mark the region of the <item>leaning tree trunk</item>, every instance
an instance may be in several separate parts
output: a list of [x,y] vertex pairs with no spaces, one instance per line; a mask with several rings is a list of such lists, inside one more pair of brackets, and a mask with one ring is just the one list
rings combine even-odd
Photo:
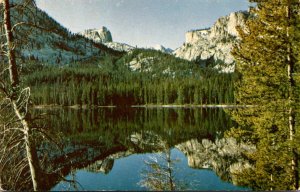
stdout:
[[22,112],[22,107],[18,105],[18,100],[17,100],[19,93],[19,78],[14,47],[14,37],[12,31],[11,17],[9,0],[3,0],[4,14],[4,24],[5,34],[7,42],[7,53],[9,68],[9,72],[11,88],[11,93],[10,98],[13,109],[16,116],[22,125],[23,132],[26,149],[26,154],[28,162],[30,169],[31,177],[34,190],[38,190],[42,189],[41,186],[41,181],[40,183],[41,178],[39,175],[40,171],[40,167],[38,158],[35,146],[31,134],[31,129],[26,118],[26,113]]
[[[4,8],[4,23],[5,33],[7,41],[7,55],[9,62],[9,68],[10,78],[12,89],[16,89],[18,87],[19,83],[18,69],[17,68],[15,53],[13,49],[14,45],[13,46],[14,41],[11,24],[10,9],[10,7],[9,0],[3,0]],[[12,91],[17,91],[15,90],[14,90]]]

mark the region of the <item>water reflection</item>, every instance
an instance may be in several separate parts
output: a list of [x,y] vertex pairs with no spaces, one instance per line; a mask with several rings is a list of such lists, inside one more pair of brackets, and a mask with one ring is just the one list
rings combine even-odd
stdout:
[[[110,108],[87,110],[65,108],[67,109],[34,110],[34,116],[43,113],[50,114],[47,118],[34,122],[38,127],[42,125],[61,136],[59,148],[40,138],[36,138],[36,146],[42,167],[46,174],[47,182],[43,188],[47,189],[62,190],[68,189],[79,190],[87,189],[92,190],[102,189],[111,190],[140,190],[151,189],[150,185],[139,186],[138,182],[145,181],[151,183],[146,177],[141,176],[141,172],[147,167],[144,162],[151,156],[157,157],[161,153],[169,154],[169,163],[175,158],[180,157],[180,163],[174,163],[176,169],[171,169],[177,177],[172,180],[174,187],[177,180],[182,182],[187,189],[208,190],[245,190],[223,181],[227,181],[240,186],[248,186],[254,189],[291,189],[295,183],[297,176],[292,164],[299,147],[299,135],[295,135],[295,139],[290,142],[285,118],[278,113],[250,108],[234,109],[233,115],[239,124],[239,129],[227,129],[238,125],[231,121],[229,116],[220,109],[168,109],[118,108]],[[17,190],[31,189],[31,184],[29,179],[28,168],[22,163],[24,156],[20,148],[13,148],[2,155],[0,185]],[[11,131],[9,135],[1,134],[1,146],[14,146],[7,137],[18,139],[18,135]],[[147,166],[157,167],[164,166],[164,162],[158,162],[157,166],[151,163]],[[68,188],[62,185],[67,180]],[[171,188],[151,188],[155,189],[173,189]],[[255,117],[250,114],[261,114]],[[191,173],[195,176],[187,176]],[[211,183],[207,187],[205,183]],[[99,179],[95,182],[93,178]],[[5,117],[1,117],[4,122]]]
[[172,148],[180,144],[182,145],[192,139],[196,139],[200,141],[206,139],[213,141],[217,138],[221,138],[224,131],[234,124],[227,115],[220,109],[151,109],[129,108],[114,108],[106,109],[85,110],[63,109],[65,110],[50,111],[55,114],[59,114],[59,118],[53,116],[46,124],[65,135],[64,150],[67,156],[63,156],[60,154],[53,154],[52,162],[57,166],[64,167],[66,176],[71,170],[78,169],[93,170],[93,172],[109,173],[114,165],[114,160],[127,157],[133,154],[156,153],[164,150],[164,146],[168,145]]
[[[94,190],[98,189],[107,190],[142,190],[144,191],[148,189],[140,186],[139,183],[141,180],[140,174],[147,168],[143,161],[150,159],[148,158],[155,156],[159,159],[160,153],[152,153],[150,154],[134,154],[124,158],[116,159],[115,160],[113,169],[106,175],[97,173],[89,172],[83,169],[77,170],[75,174],[77,181],[80,181],[80,185],[76,186],[81,190]],[[180,159],[180,161],[174,163],[174,175],[177,181],[181,182],[178,184],[184,184],[184,189],[201,190],[246,190],[245,188],[237,187],[227,182],[221,181],[218,177],[213,171],[206,169],[199,170],[191,168],[187,166],[187,160],[182,152],[175,148],[171,150],[171,159]],[[70,188],[68,183],[61,183],[53,188],[54,191],[61,190],[73,190],[73,188]],[[71,179],[73,177],[70,175],[65,178]]]
[[208,168],[214,170],[219,177],[223,180],[233,182],[234,184],[238,184],[233,174],[236,170],[243,171],[245,167],[251,166],[250,165],[249,161],[244,157],[244,153],[251,153],[256,151],[256,146],[243,142],[239,143],[233,138],[224,138],[220,139],[213,141],[206,139],[199,140],[195,139],[190,140],[175,146],[180,150],[187,156],[188,160],[188,165],[191,167],[200,169],[204,168]]
[[[48,181],[53,175],[57,175],[58,173],[54,171],[48,164],[44,164],[44,156],[40,149],[39,145],[46,135],[50,136],[50,133],[36,125],[32,119],[29,113],[21,115],[20,114],[22,110],[23,104],[18,104],[18,106],[7,99],[0,100],[0,147],[0,191],[9,189],[10,190],[20,191],[21,190],[46,189],[50,187]],[[22,118],[26,119],[21,121]]]
[[[45,113],[50,114],[47,118],[36,122],[37,124],[45,126],[55,132],[62,137],[61,145],[59,149],[54,147],[47,142],[41,140],[38,150],[41,158],[43,158],[43,165],[47,165],[46,169],[59,170],[59,174],[49,176],[49,186],[45,189],[50,189],[61,182],[66,175],[69,181],[68,183],[74,191],[77,187],[82,190],[75,180],[83,182],[88,178],[88,174],[107,175],[106,177],[101,177],[103,185],[105,184],[108,188],[95,184],[91,184],[91,190],[102,189],[112,190],[121,189],[136,190],[141,188],[134,188],[140,180],[140,172],[133,172],[128,179],[135,179],[125,182],[132,182],[131,188],[109,188],[115,186],[115,183],[111,183],[107,180],[113,173],[113,180],[117,180],[125,169],[135,169],[138,165],[134,163],[133,159],[137,156],[139,166],[143,164],[146,153],[156,154],[165,150],[165,146],[178,154],[177,149],[183,152],[188,158],[189,169],[180,164],[181,172],[188,169],[195,174],[200,174],[200,172],[192,168],[202,169],[207,168],[215,170],[218,175],[226,181],[232,181],[233,177],[229,175],[231,167],[237,166],[237,162],[244,162],[244,158],[240,155],[242,150],[252,150],[252,148],[244,145],[239,145],[233,141],[222,140],[224,131],[234,125],[229,116],[220,109],[168,109],[120,108],[106,108],[89,110],[65,108],[67,109],[37,110],[34,111],[34,115]],[[189,189],[242,189],[221,181],[216,176],[212,177],[212,183],[216,183],[215,188],[203,188],[203,184],[200,188],[196,188],[196,184]],[[196,179],[197,177],[183,178],[192,183]],[[182,161],[187,164],[187,160],[180,151]],[[119,166],[123,168],[120,172],[115,172],[115,168]],[[116,163],[125,160],[124,164],[120,165]],[[206,172],[207,176],[212,173]]]
[[181,159],[172,159],[171,156],[171,149],[166,146],[165,145],[165,149],[160,153],[156,155],[151,155],[148,159],[144,161],[146,168],[142,171],[141,175],[141,179],[139,183],[140,186],[153,191],[169,191],[186,190],[188,189],[188,185],[187,181],[182,181],[178,180],[175,176],[175,164]]

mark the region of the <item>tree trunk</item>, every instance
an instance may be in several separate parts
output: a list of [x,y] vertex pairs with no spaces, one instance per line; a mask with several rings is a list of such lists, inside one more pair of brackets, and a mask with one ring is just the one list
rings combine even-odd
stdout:
[[287,57],[287,72],[289,83],[289,99],[288,97],[289,105],[289,135],[290,140],[292,143],[292,161],[291,163],[292,167],[294,184],[293,188],[297,190],[299,187],[299,181],[298,160],[298,156],[295,148],[293,143],[295,134],[296,132],[296,127],[294,103],[294,92],[296,85],[295,86],[295,81],[293,77],[295,61],[293,58],[293,52],[290,37],[290,29],[288,28],[292,27],[291,21],[292,17],[291,12],[292,6],[290,1],[288,0],[287,4],[286,13],[287,20],[289,23],[287,27],[287,33],[286,35],[288,43],[287,52],[288,52]]
[[2,182],[0,177],[0,191],[4,191],[4,189],[2,187]]
[[40,171],[41,173],[39,162],[37,153],[36,148],[31,136],[32,134],[31,129],[28,124],[27,120],[23,117],[19,110],[15,101],[13,101],[13,105],[15,113],[19,120],[20,120],[23,127],[24,138],[28,163],[29,164],[32,181],[33,187],[36,192],[36,190],[40,190],[42,189],[41,182]]
[[19,79],[17,66],[16,61],[15,52],[13,48],[14,46],[14,39],[12,31],[11,21],[10,12],[10,5],[9,0],[3,0],[4,6],[4,25],[5,33],[7,41],[7,54],[9,63],[9,67],[10,79],[13,90],[14,92],[19,83]]
[[172,172],[171,157],[171,151],[169,148],[166,152],[167,164],[167,168],[169,183],[169,190],[171,191],[175,191],[175,188],[173,178]]
[[42,178],[39,176],[40,170],[39,161],[34,142],[31,136],[31,130],[25,117],[27,115],[22,113],[20,110],[22,108],[18,104],[17,100],[19,91],[18,92],[19,82],[19,78],[14,47],[14,37],[12,31],[11,21],[10,6],[9,0],[3,0],[4,10],[4,26],[7,43],[7,53],[9,64],[9,69],[10,81],[12,93],[9,97],[10,97],[14,112],[16,116],[19,120],[22,125],[23,129],[24,138],[26,149],[26,155],[27,157],[31,175],[33,187],[35,191],[43,189],[40,182]]

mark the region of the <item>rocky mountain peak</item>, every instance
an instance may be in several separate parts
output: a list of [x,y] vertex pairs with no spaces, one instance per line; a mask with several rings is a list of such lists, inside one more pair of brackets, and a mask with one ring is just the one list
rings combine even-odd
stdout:
[[151,49],[163,52],[163,53],[167,53],[171,54],[173,51],[172,49],[164,47],[163,45],[157,44],[149,47],[146,47],[146,49]]
[[245,16],[249,15],[248,14],[247,12],[234,12],[232,13],[231,13],[227,16],[219,18],[217,22],[215,24],[211,29],[211,36],[218,36],[231,35],[236,37],[238,36],[238,32],[236,29],[237,26],[245,27]]
[[112,33],[104,26],[99,29],[88,29],[83,32],[79,33],[81,35],[89,39],[94,41],[94,42],[103,44],[109,48],[110,48],[117,51],[128,52],[136,48],[132,46],[125,43],[113,42]]
[[108,43],[113,41],[112,38],[111,32],[105,27],[104,26],[99,29],[88,29],[83,32],[79,33],[82,35],[87,38],[92,40],[98,43]]
[[214,25],[210,28],[190,31],[186,33],[186,41],[183,46],[174,51],[175,56],[192,61],[199,61],[204,62],[214,60],[215,63],[223,63],[226,66],[221,66],[218,64],[214,67],[218,68],[224,72],[230,72],[234,71],[234,59],[230,52],[231,52],[233,45],[238,38],[238,33],[236,27],[239,26],[244,27],[246,20],[248,16],[248,12],[235,12],[226,16],[219,18]]

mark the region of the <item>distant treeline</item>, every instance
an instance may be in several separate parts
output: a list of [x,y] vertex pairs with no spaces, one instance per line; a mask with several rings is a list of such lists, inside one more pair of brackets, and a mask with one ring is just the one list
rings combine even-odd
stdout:
[[[167,54],[163,54],[156,51],[137,50],[132,53],[125,56],[119,59],[108,56],[104,57],[95,63],[75,64],[63,67],[32,64],[28,64],[25,73],[24,83],[32,88],[32,100],[35,105],[41,105],[56,104],[65,106],[80,105],[131,105],[154,104],[222,104],[234,103],[233,84],[236,74],[231,74],[219,73],[211,69],[205,69],[196,64],[179,59]],[[147,64],[147,70],[134,71],[129,67],[128,63],[136,58],[141,59],[150,57],[155,58],[152,62]]]

